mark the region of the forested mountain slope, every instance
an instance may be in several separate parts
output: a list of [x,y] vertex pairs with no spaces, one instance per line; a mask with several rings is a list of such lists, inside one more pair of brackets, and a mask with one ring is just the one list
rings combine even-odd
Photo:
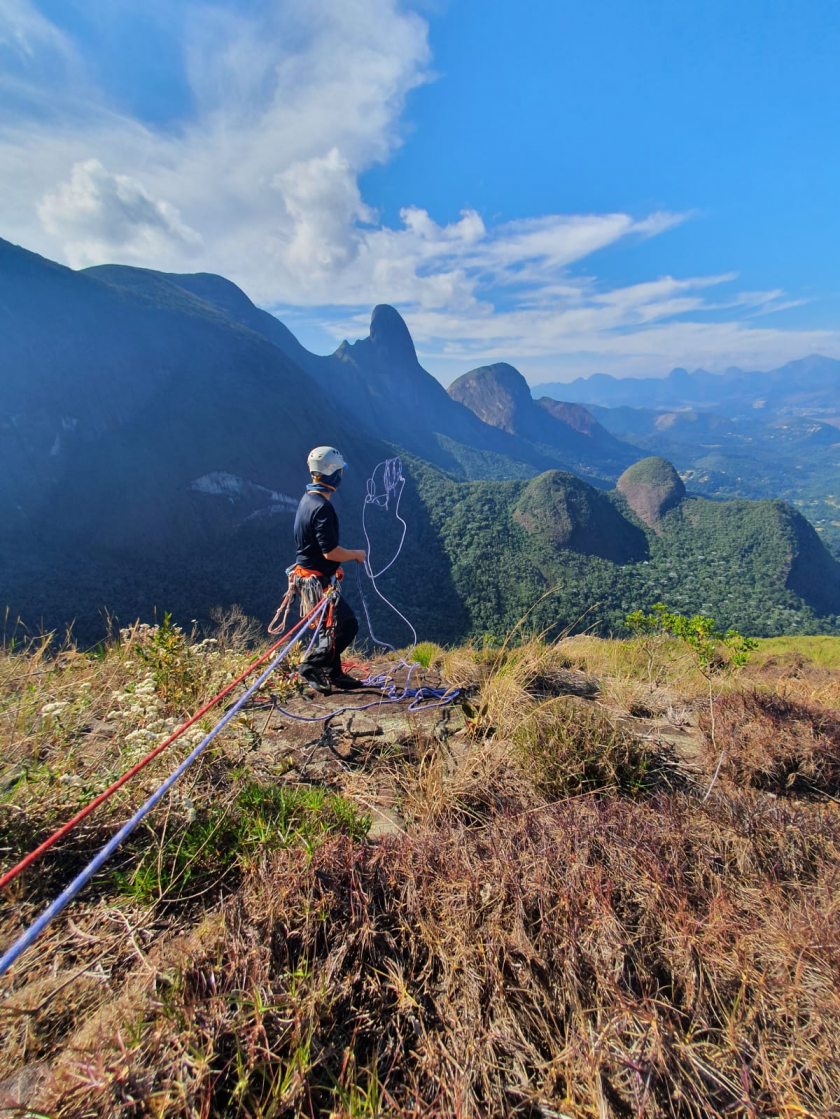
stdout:
[[87,270],[89,274],[102,277],[111,284],[156,296],[164,289],[196,297],[234,325],[244,326],[262,335],[315,381],[355,430],[405,446],[461,477],[525,477],[552,464],[552,459],[527,442],[505,434],[482,422],[468,409],[449,398],[441,384],[420,365],[410,334],[398,311],[385,304],[372,309],[370,336],[351,343],[345,340],[333,354],[321,356],[307,351],[281,321],[255,306],[241,290],[224,278],[213,275],[175,275],[124,266],[109,265]]
[[[755,499],[782,498],[791,502],[812,521],[835,556],[840,556],[840,424],[840,383],[822,403],[833,406],[834,416],[824,409],[775,407],[758,383],[752,408],[730,417],[713,410],[699,410],[686,402],[688,398],[673,398],[663,410],[626,406],[605,407],[591,403],[587,408],[617,438],[672,461],[691,490],[704,495]],[[630,378],[628,391],[642,398],[632,387],[640,383]],[[569,392],[569,386],[557,386],[557,391]]]
[[548,472],[529,481],[456,483],[418,463],[412,463],[420,502],[426,508],[449,561],[456,592],[468,613],[471,631],[499,635],[511,628],[547,590],[553,593],[535,609],[529,624],[558,632],[586,614],[599,632],[620,631],[625,614],[663,600],[685,613],[704,612],[731,626],[756,635],[826,629],[830,632],[840,612],[840,565],[830,556],[807,520],[783,502],[715,501],[680,494],[663,502],[657,460],[646,500],[638,470],[630,497],[643,509],[661,503],[653,526],[640,519],[620,491],[604,494],[568,473]]

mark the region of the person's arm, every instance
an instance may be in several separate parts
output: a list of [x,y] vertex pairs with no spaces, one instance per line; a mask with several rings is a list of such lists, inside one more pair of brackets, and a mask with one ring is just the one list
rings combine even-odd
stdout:
[[327,552],[323,553],[326,559],[332,562],[342,563],[347,562],[353,562],[364,563],[366,558],[366,553],[363,549],[355,550],[346,549],[340,545]]
[[337,563],[354,562],[364,563],[366,556],[365,550],[352,550],[343,548],[338,542],[338,521],[335,512],[327,501],[314,519],[317,541],[323,555],[328,561]]

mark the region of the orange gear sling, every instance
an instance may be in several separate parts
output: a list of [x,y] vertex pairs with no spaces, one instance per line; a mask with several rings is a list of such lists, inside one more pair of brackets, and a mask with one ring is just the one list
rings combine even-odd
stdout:
[[309,613],[311,608],[324,597],[328,597],[328,605],[323,624],[323,628],[331,634],[334,628],[334,607],[336,598],[340,595],[340,584],[344,576],[343,568],[339,567],[325,589],[322,581],[327,577],[322,573],[296,564],[286,569],[288,584],[286,593],[268,628],[268,633],[273,635],[283,631],[293,602],[297,597],[300,601],[300,612],[302,617]]

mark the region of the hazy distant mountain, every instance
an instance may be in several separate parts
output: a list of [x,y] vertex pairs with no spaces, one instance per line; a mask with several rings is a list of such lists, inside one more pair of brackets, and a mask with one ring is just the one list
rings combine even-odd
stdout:
[[449,395],[467,407],[486,423],[510,434],[525,439],[577,472],[595,475],[613,480],[620,471],[639,456],[638,450],[620,442],[579,405],[562,404],[545,398],[536,403],[522,374],[508,363],[498,363],[490,366],[477,368],[456,379],[448,388]]
[[629,406],[640,408],[717,410],[731,418],[753,415],[759,411],[793,415],[836,415],[840,410],[840,361],[816,354],[767,372],[746,371],[733,367],[718,375],[700,369],[690,373],[677,367],[665,378],[615,378],[606,374],[599,374],[565,383],[548,383],[535,386],[532,391],[535,398],[542,395],[608,407]]
[[566,384],[538,385],[532,392],[550,391],[564,398],[573,393],[613,436],[673,462],[690,489],[710,496],[758,499],[784,497],[806,514],[835,553],[840,557],[840,518],[837,513],[840,482],[840,362],[817,356],[790,363],[767,373],[747,373],[734,368],[721,375],[675,370],[665,379],[618,379],[600,375]]

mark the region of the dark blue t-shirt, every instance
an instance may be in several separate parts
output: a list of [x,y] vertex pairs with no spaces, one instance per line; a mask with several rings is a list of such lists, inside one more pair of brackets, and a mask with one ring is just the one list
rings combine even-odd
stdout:
[[337,514],[330,502],[321,493],[309,491],[304,494],[299,504],[295,519],[294,534],[297,550],[296,563],[300,566],[320,572],[328,581],[335,573],[339,566],[337,562],[326,560],[324,553],[332,551],[339,543],[339,528]]

